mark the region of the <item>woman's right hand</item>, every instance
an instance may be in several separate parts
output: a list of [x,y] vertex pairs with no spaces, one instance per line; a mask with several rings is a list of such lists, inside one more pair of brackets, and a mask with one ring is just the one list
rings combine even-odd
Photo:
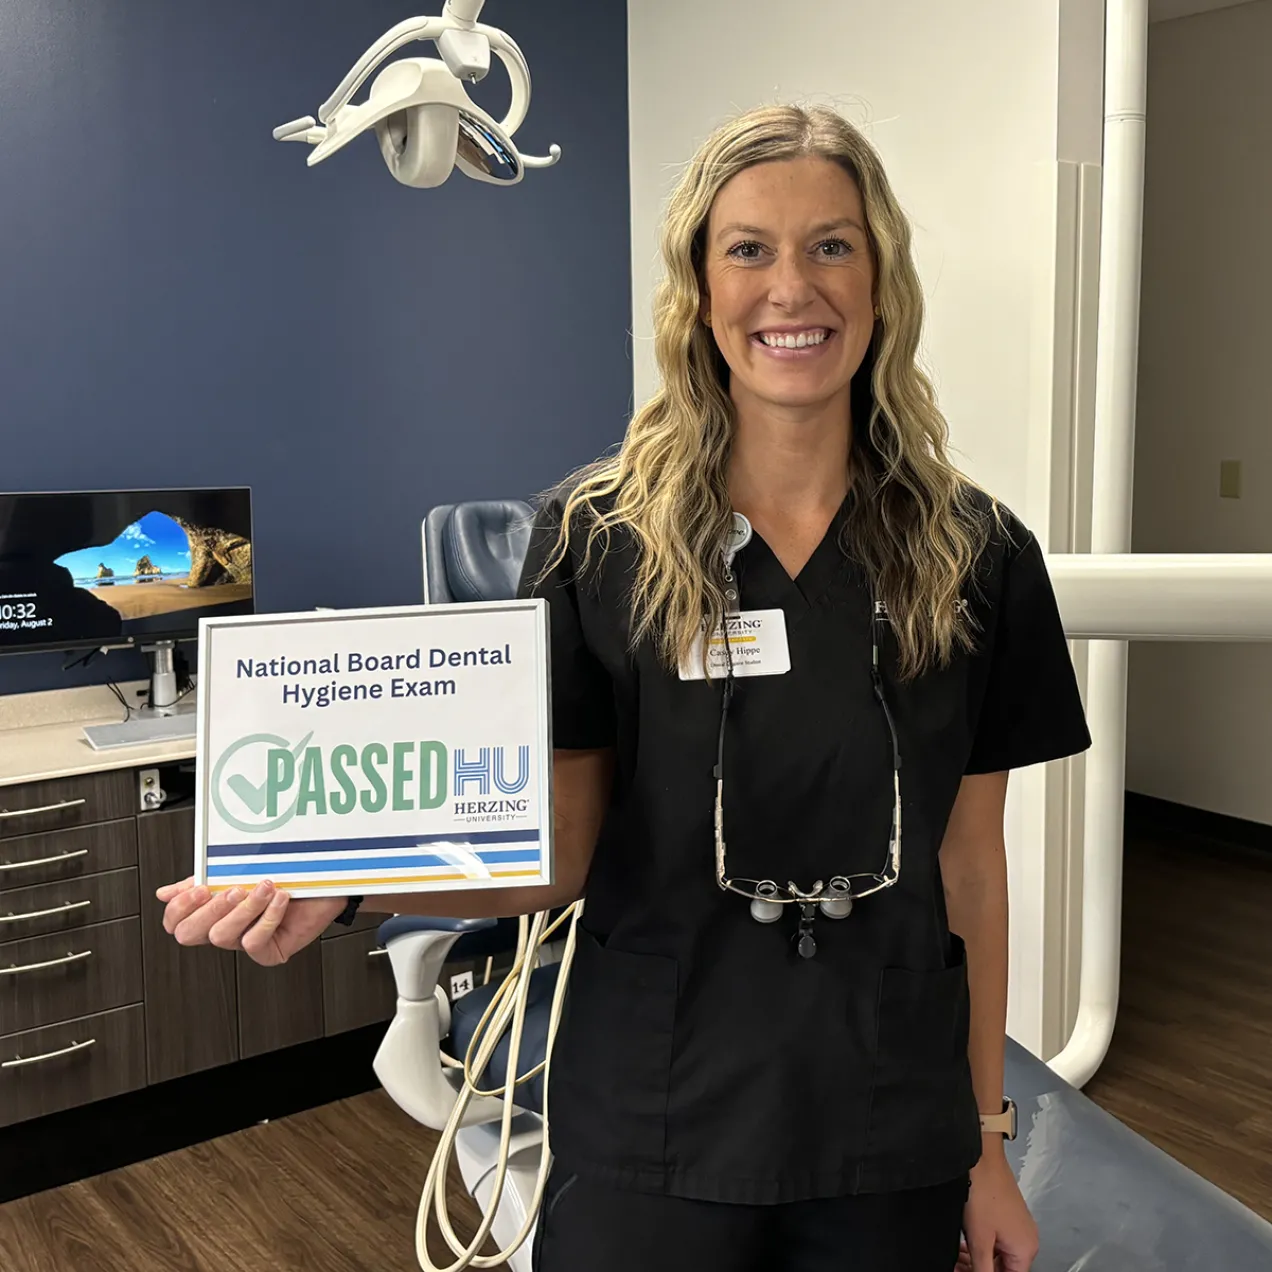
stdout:
[[345,908],[345,898],[308,898],[296,900],[267,880],[250,891],[237,888],[216,894],[190,879],[158,888],[155,896],[165,904],[164,929],[182,945],[212,945],[221,949],[241,950],[262,966],[278,966],[316,939]]

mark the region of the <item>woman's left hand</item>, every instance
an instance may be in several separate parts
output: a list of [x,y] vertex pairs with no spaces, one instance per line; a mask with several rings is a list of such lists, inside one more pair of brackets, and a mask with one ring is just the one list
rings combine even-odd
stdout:
[[1001,1146],[987,1141],[984,1154],[971,1173],[971,1186],[963,1220],[964,1237],[956,1272],[1028,1272],[1038,1251],[1038,1232]]

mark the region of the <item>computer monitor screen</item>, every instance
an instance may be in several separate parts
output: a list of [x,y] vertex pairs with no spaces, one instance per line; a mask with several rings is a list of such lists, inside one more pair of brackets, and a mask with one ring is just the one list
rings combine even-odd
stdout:
[[137,644],[194,637],[201,616],[251,614],[254,607],[251,501],[249,488],[0,494],[0,653]]

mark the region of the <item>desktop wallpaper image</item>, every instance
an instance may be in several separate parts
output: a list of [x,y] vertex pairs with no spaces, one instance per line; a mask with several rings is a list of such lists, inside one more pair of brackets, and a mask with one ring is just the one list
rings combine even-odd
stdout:
[[244,538],[212,527],[201,527],[155,510],[127,526],[111,543],[75,550],[56,558],[55,564],[70,571],[74,584],[115,608],[125,620],[251,599],[251,543]]

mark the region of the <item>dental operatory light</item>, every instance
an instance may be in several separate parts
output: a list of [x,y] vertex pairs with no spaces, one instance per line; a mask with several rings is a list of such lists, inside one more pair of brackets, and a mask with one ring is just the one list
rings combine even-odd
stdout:
[[[511,138],[526,116],[530,99],[530,75],[524,54],[504,31],[476,22],[486,0],[446,0],[441,17],[407,19],[390,30],[362,55],[318,113],[317,121],[310,115],[273,129],[276,140],[305,142],[315,147],[307,159],[310,167],[324,160],[366,131],[373,129],[390,172],[401,184],[429,189],[445,182],[455,167],[476,180],[503,185],[518,184],[527,168],[551,167],[561,156],[560,146],[553,145],[547,158],[521,154]],[[489,73],[492,50],[505,65],[511,82],[511,101],[506,117],[498,122],[469,98],[465,85],[480,82]],[[392,62],[377,75],[364,102],[353,105],[350,99],[383,61],[411,42],[432,40],[441,58],[415,57]]]

